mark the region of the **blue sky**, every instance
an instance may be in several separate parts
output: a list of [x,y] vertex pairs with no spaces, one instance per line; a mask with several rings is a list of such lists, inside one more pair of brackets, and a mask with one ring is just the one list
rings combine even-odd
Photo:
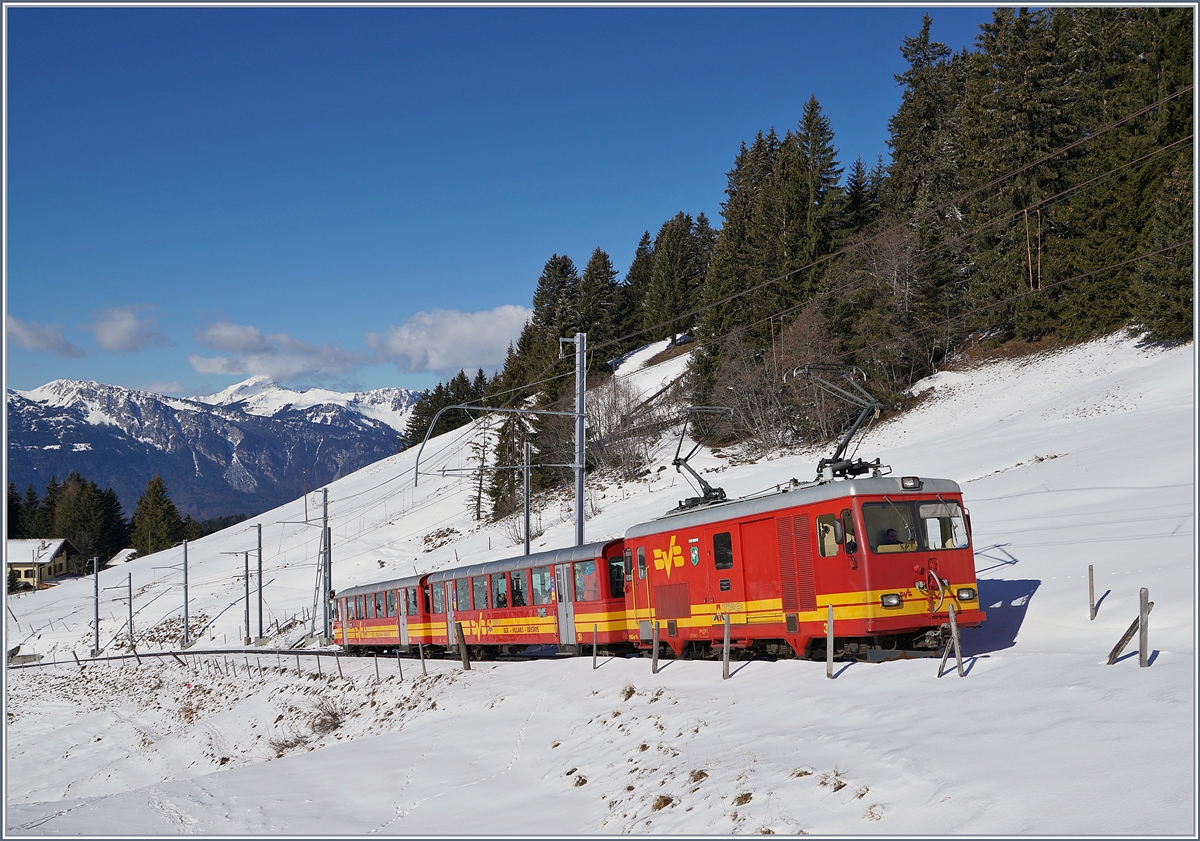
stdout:
[[86,379],[180,395],[209,393],[258,373],[295,387],[428,387],[461,368],[495,370],[525,319],[542,265],[554,253],[569,255],[580,268],[597,246],[608,252],[623,277],[640,236],[678,212],[705,213],[719,227],[725,179],[740,145],[760,130],[792,128],[809,96],[816,95],[831,123],[841,164],[886,155],[887,122],[900,102],[901,38],[917,34],[926,11],[933,17],[932,36],[957,50],[971,45],[991,7],[757,8],[7,8],[6,386],[25,390],[57,378]]

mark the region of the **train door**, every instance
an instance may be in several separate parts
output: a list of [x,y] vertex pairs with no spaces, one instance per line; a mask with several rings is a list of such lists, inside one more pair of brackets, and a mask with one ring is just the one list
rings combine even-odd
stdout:
[[447,593],[446,613],[447,623],[447,645],[452,646],[457,645],[457,641],[455,611],[457,604],[457,595],[458,581],[450,581]]
[[341,644],[344,649],[347,646],[348,640],[349,616],[347,609],[347,599],[343,597],[339,601],[339,612],[341,632],[342,639]]
[[747,610],[762,610],[767,608],[767,602],[780,598],[778,582],[780,573],[778,531],[775,517],[768,517],[760,520],[739,523],[742,562],[741,575]]
[[719,526],[719,531],[707,533],[702,539],[706,561],[706,573],[708,577],[709,591],[713,600],[714,622],[723,622],[723,613],[731,613],[731,623],[745,623],[746,604],[745,600],[744,577],[745,550],[741,546],[742,541],[737,525],[730,524],[725,526]]
[[398,596],[397,615],[400,643],[405,646],[409,645],[408,615],[408,604],[407,593],[411,591],[404,589],[399,589],[396,594]]
[[556,564],[555,573],[557,610],[560,645],[574,645],[576,641],[575,636],[574,606],[571,600],[573,583],[571,564]]

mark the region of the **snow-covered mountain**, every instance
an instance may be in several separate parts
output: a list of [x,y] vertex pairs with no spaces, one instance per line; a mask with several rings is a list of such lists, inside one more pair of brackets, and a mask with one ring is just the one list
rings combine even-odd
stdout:
[[348,394],[316,390],[296,393],[265,380],[252,379],[210,397],[183,399],[93,382],[58,380],[28,391],[7,391],[9,480],[22,489],[31,483],[40,494],[51,476],[62,478],[72,471],[116,491],[129,515],[148,478],[162,474],[180,511],[199,519],[235,513],[256,513],[279,505],[312,488],[355,471],[402,448],[402,429],[418,395],[400,388]]
[[[220,406],[237,407],[249,414],[272,417],[289,410],[308,410],[325,406],[341,407],[386,424],[402,434],[421,393],[412,390],[394,387],[354,392],[337,392],[318,388],[296,391],[277,384],[267,377],[256,376],[211,395],[196,396],[190,399],[202,403]],[[320,415],[313,415],[314,421],[319,422]]]

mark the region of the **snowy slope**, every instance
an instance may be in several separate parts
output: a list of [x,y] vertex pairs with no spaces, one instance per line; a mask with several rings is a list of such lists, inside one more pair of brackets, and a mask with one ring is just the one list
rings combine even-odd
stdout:
[[[92,583],[83,580],[8,601],[6,641],[61,665],[7,671],[6,826],[7,834],[438,834],[800,831],[821,834],[1196,834],[1194,346],[1164,350],[1113,337],[1041,355],[940,374],[918,385],[934,394],[908,414],[871,429],[858,446],[860,457],[880,457],[898,473],[957,478],[972,512],[985,626],[965,634],[967,677],[936,677],[937,660],[841,665],[830,682],[820,662],[738,662],[726,683],[716,662],[670,661],[654,676],[646,659],[565,661],[477,664],[465,673],[451,660],[403,663],[350,659],[317,663],[252,654],[78,669],[70,655],[89,649]],[[466,443],[483,433],[475,426],[430,441],[415,488],[411,450],[329,485],[336,587],[520,552],[502,526],[475,525],[467,512]],[[191,617],[207,623],[204,646],[232,645],[242,635],[242,557],[262,524],[267,621],[284,620],[313,603],[318,529],[292,523],[306,516],[301,500],[189,546]],[[181,553],[177,549],[102,572],[101,633],[106,653],[120,649],[126,575],[132,575],[140,650],[178,634]],[[607,538],[695,493],[668,465],[675,444],[666,436],[647,480],[626,484],[589,476],[587,540]],[[733,497],[813,474],[819,450],[729,466],[719,454],[701,451],[692,462]],[[1151,667],[1139,670],[1134,641],[1117,665],[1104,665],[1109,650],[1134,618],[1139,587],[1149,588]],[[569,544],[574,532],[568,491],[541,513],[546,531],[535,548]],[[619,372],[648,395],[679,374],[681,360],[638,371],[650,348]],[[1098,617],[1088,621],[1087,565],[1095,566]]]

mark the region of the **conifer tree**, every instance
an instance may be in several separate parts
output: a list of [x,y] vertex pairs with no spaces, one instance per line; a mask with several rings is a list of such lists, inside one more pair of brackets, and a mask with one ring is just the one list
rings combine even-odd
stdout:
[[[615,337],[615,325],[617,288],[616,279],[617,273],[608,254],[597,247],[588,262],[580,279],[576,304],[577,328],[588,335],[588,347],[594,347]],[[590,364],[598,367],[603,366],[603,360],[594,361]]]
[[157,475],[148,481],[136,505],[132,520],[131,541],[136,552],[135,557],[141,557],[176,545],[183,540],[184,523],[177,508],[169,496],[164,480]]
[[[653,266],[653,243],[648,230],[643,233],[639,242],[623,283],[619,285],[616,291],[618,335],[627,336],[641,330],[644,322],[643,313],[647,292],[650,286]],[[637,335],[618,349],[622,352],[645,343],[645,336]]]
[[533,325],[545,337],[551,339],[556,343],[558,338],[570,334],[577,323],[575,309],[580,279],[573,261],[565,255],[554,254],[545,264],[533,297]]
[[54,533],[55,526],[54,517],[62,487],[58,482],[55,476],[52,476],[47,484],[45,496],[39,501],[34,515],[33,530],[31,537],[46,538],[53,538],[59,536]]
[[692,326],[680,317],[695,307],[693,303],[701,278],[701,257],[699,245],[693,231],[693,221],[690,215],[680,212],[662,225],[654,242],[654,259],[649,293],[647,297],[644,326],[648,328],[657,327],[674,340]]
[[17,492],[14,484],[10,482],[8,486],[7,515],[6,535],[7,539],[21,539],[25,537],[21,529],[23,518],[22,512],[23,504],[22,498]]

